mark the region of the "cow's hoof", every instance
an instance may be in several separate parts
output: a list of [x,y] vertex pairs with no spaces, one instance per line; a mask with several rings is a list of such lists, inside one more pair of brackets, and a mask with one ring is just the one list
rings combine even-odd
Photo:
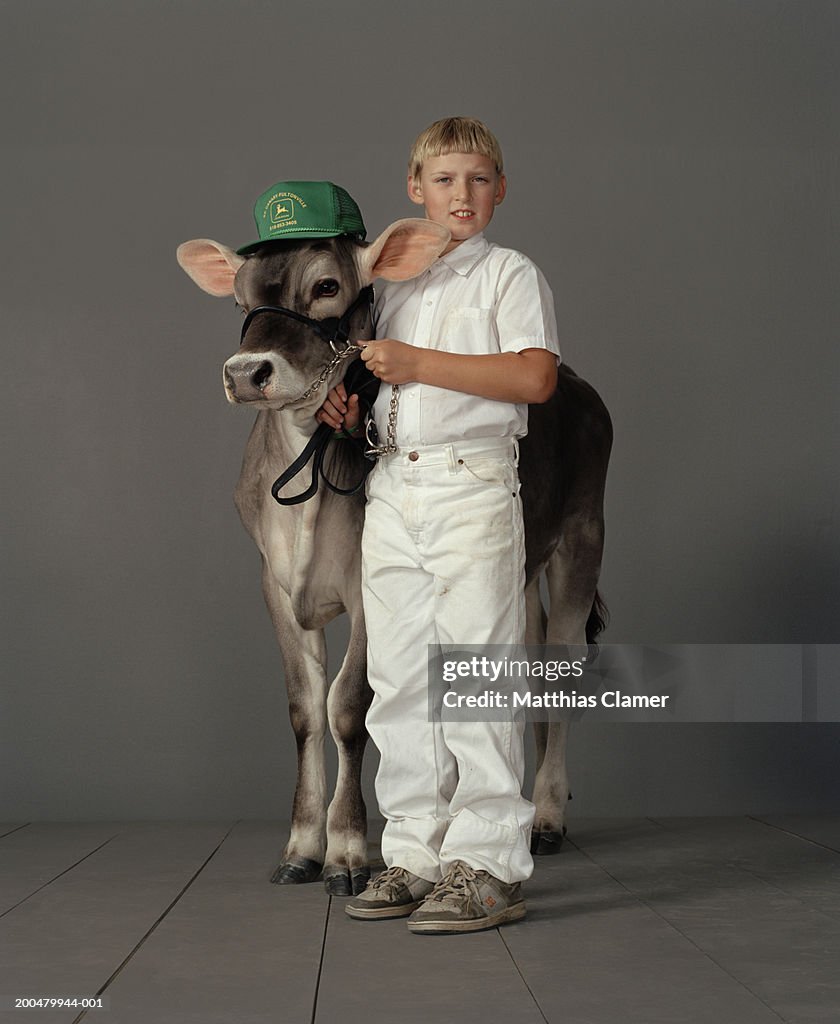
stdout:
[[561,831],[555,831],[533,832],[531,839],[531,854],[535,856],[542,856],[558,854],[562,848],[563,839],[566,834],[567,829],[564,825]]
[[306,858],[293,858],[278,866],[271,878],[271,882],[275,884],[300,884],[315,881],[321,873],[322,866],[319,862]]
[[332,896],[346,896],[357,895],[365,889],[370,877],[370,869],[366,867],[351,869],[336,865],[324,867],[323,878],[326,890]]
[[356,868],[351,870],[351,882],[354,895],[358,895],[365,890],[370,879],[371,872],[368,866]]
[[352,886],[350,876],[349,869],[340,865],[329,865],[324,867],[323,877],[324,885],[328,894],[332,896],[348,896],[352,895]]

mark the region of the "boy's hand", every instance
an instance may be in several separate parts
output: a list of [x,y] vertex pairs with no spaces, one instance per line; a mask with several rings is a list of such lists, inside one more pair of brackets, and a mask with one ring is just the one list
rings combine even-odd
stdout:
[[343,429],[352,432],[359,424],[360,420],[359,399],[357,394],[353,394],[348,399],[344,383],[339,383],[336,387],[330,390],[326,399],[315,415],[317,420],[322,423],[328,423],[335,430]]
[[416,347],[394,339],[381,339],[373,341],[358,341],[358,345],[363,348],[361,357],[371,372],[378,378],[388,384],[402,384],[417,381],[418,367],[422,351]]

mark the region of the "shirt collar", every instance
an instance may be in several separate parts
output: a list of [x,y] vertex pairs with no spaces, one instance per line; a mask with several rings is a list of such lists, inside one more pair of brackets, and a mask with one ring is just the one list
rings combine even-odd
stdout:
[[448,254],[439,258],[434,267],[444,264],[462,276],[466,276],[470,271],[483,256],[490,247],[482,232],[470,238],[464,241]]

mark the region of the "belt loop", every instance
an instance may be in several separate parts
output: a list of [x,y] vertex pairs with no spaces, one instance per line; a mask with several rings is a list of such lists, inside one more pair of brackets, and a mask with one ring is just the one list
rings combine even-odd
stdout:
[[513,440],[514,456],[514,465],[517,469],[519,465],[519,448],[518,439],[514,438]]
[[454,476],[457,472],[457,467],[454,448],[452,444],[447,444],[446,449],[447,463],[449,474]]

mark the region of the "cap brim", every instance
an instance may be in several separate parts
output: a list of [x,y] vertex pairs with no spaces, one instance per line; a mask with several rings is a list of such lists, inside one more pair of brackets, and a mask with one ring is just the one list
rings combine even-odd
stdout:
[[[348,233],[343,231],[321,230],[322,231],[306,230],[299,232],[290,232],[277,235],[269,239],[261,239],[234,250],[240,255],[247,255],[255,251],[258,247],[288,240],[300,240],[331,237],[335,237]],[[360,238],[364,237],[361,233],[357,233]]]

